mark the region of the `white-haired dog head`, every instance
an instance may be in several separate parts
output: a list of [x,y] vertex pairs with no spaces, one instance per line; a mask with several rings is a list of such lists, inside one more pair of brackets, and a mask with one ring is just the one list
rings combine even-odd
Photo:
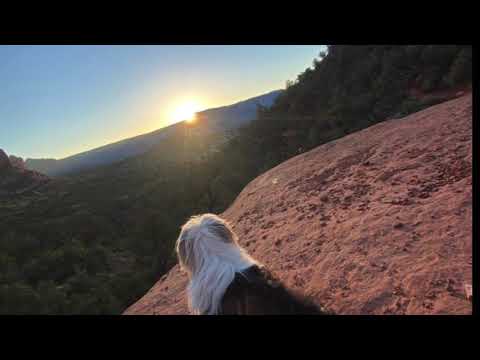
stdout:
[[211,214],[203,214],[191,218],[183,225],[176,245],[176,249],[181,268],[187,272],[190,279],[188,290],[188,301],[190,309],[194,314],[217,314],[222,298],[226,290],[234,278],[236,273],[258,263],[253,259],[239,246],[236,235],[229,224],[217,215]]

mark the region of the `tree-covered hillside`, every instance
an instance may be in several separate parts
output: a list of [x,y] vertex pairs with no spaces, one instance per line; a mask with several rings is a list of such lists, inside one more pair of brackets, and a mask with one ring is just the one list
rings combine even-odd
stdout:
[[261,112],[255,132],[262,133],[267,144],[263,152],[281,161],[294,154],[294,150],[311,148],[320,144],[392,117],[401,117],[447,99],[455,90],[471,83],[472,71],[472,50],[471,46],[441,45],[382,46],[359,46],[337,45],[328,47],[328,52],[320,54],[318,59],[314,60],[313,67],[300,74],[295,82],[288,82],[286,91],[271,109]]

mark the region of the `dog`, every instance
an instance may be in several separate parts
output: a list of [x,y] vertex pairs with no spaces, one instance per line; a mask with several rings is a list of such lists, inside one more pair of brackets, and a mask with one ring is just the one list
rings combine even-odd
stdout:
[[187,291],[188,305],[191,313],[197,315],[245,315],[268,314],[312,314],[321,315],[330,314],[322,307],[317,305],[312,301],[292,292],[282,283],[262,264],[249,255],[239,244],[237,236],[228,222],[216,215],[208,213],[191,217],[182,227],[176,243],[176,251],[181,268],[187,273],[189,280]]

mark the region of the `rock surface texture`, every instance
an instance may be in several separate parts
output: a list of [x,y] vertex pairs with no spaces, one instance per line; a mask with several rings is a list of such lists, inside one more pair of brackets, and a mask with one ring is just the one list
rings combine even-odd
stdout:
[[[234,202],[222,215],[232,223],[243,247],[267,266],[290,287],[298,289],[338,314],[472,314],[472,305],[465,295],[465,284],[472,284],[472,98],[470,93],[400,119],[389,120],[321,146],[293,158],[266,172],[247,185]],[[177,265],[157,282],[149,292],[126,310],[124,314],[188,314],[184,292],[188,281]]]

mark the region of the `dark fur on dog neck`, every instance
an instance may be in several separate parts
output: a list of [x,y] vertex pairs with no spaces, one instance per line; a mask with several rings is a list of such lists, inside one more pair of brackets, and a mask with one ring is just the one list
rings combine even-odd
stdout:
[[272,315],[289,314],[300,314],[325,315],[329,313],[306,298],[296,294],[287,289],[281,282],[274,278],[270,272],[262,267],[252,266],[241,273],[237,273],[235,278],[227,289],[223,297],[221,309],[221,314],[226,315],[257,315],[268,314]]

